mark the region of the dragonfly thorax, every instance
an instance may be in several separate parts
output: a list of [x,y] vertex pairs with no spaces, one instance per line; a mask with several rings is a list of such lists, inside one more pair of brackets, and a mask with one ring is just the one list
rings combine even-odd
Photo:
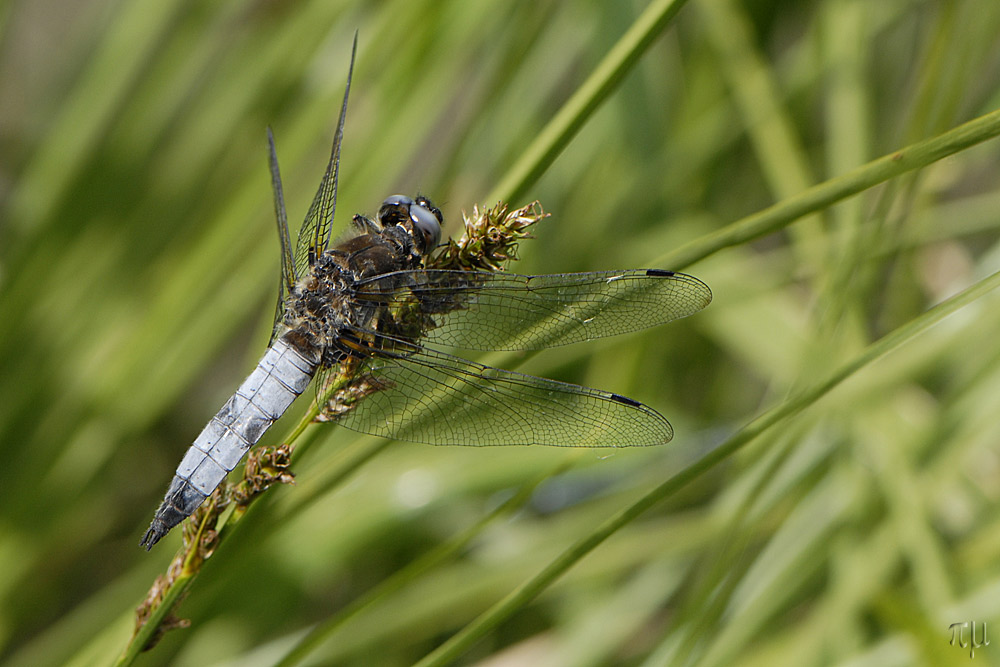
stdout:
[[290,292],[285,304],[285,325],[299,342],[320,351],[326,363],[337,360],[336,343],[347,330],[374,328],[376,317],[386,318],[385,310],[378,308],[377,294],[399,287],[399,281],[413,280],[400,272],[422,268],[424,252],[436,246],[440,236],[440,213],[425,197],[415,200],[395,194],[383,203],[375,220],[355,215],[354,226],[360,234],[342,241],[319,255]]

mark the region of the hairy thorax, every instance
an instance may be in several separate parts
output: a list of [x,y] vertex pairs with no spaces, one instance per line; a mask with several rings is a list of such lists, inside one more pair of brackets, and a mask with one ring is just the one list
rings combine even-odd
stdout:
[[[363,234],[339,243],[319,256],[308,273],[296,284],[286,300],[285,321],[289,336],[300,346],[311,348],[321,356],[325,365],[340,360],[342,356],[338,341],[352,330],[380,328],[377,319],[387,316],[378,298],[365,298],[365,292],[374,295],[397,288],[399,279],[395,272],[420,268],[420,257],[414,254],[410,235],[396,226],[376,232]],[[377,279],[384,274],[386,279]]]

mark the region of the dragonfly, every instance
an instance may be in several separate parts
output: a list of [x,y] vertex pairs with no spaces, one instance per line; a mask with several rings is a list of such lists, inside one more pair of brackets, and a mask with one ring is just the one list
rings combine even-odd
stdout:
[[427,197],[394,195],[385,199],[374,218],[355,215],[347,239],[332,243],[342,140],[356,49],[356,39],[328,165],[292,249],[274,138],[268,128],[269,163],[281,255],[278,302],[270,345],[252,372],[196,438],[178,466],[164,498],[140,544],[148,550],[201,505],[316,377],[317,401],[323,400],[321,420],[385,438],[446,445],[534,445],[602,447],[646,446],[667,443],[674,434],[669,421],[653,408],[619,394],[487,366],[447,353],[440,348],[479,350],[534,350],[630,332],[691,315],[710,304],[712,291],[697,278],[673,271],[650,269],[533,275],[461,268],[434,268],[429,259],[440,243],[443,214]]

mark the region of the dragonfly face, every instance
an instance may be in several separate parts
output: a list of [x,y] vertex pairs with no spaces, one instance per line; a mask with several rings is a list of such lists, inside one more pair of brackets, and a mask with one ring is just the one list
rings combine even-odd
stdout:
[[666,419],[652,408],[617,394],[490,367],[436,350],[441,345],[476,350],[520,350],[544,348],[629,332],[693,314],[708,305],[712,297],[709,287],[692,276],[656,269],[527,276],[493,271],[439,268],[433,253],[441,238],[442,213],[425,197],[389,196],[373,218],[354,216],[352,237],[330,244],[336,202],[340,149],[350,84],[350,73],[330,160],[292,251],[274,142],[268,131],[274,201],[281,251],[279,298],[270,346],[255,369],[189,448],[142,543],[149,548],[207,498],[256,442],[315,377],[321,418],[367,434],[434,444],[473,445],[531,445],[610,447],[658,445],[670,441],[673,431]]
[[420,254],[424,254],[436,247],[440,241],[443,218],[440,210],[432,204],[428,198],[419,195],[415,200],[403,195],[392,195],[383,202],[379,210],[378,219],[383,227],[395,224],[401,226],[409,232],[413,238],[416,248]]

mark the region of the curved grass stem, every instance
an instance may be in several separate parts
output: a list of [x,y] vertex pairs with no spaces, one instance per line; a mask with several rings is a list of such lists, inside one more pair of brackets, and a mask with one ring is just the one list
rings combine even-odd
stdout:
[[554,117],[538,134],[519,159],[484,201],[488,204],[498,201],[516,202],[522,199],[527,188],[535,182],[569,143],[583,125],[610,94],[676,14],[685,5],[687,0],[654,0],[608,53],[590,76],[568,100]]
[[839,176],[816,185],[745,218],[732,223],[714,232],[700,237],[677,249],[662,256],[655,264],[680,270],[725,248],[740,245],[785,228],[793,221],[901,175],[927,166],[941,159],[1000,135],[1000,110],[995,110],[932,138],[921,141],[879,158]]

